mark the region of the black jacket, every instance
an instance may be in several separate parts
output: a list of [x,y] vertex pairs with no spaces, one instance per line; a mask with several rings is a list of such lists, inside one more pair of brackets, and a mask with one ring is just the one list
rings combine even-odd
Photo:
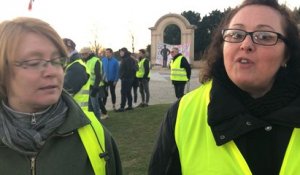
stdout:
[[[75,94],[80,91],[81,88],[85,85],[89,78],[89,76],[86,72],[86,68],[82,65],[79,63],[74,63],[66,69],[65,74],[64,80],[64,84],[63,86],[65,90],[69,93],[74,95]],[[76,60],[75,58],[74,62]],[[82,58],[77,58],[80,59]]]
[[136,75],[136,70],[137,72],[138,68],[136,61],[132,58],[131,58],[129,54],[125,54],[127,55],[123,55],[125,56],[121,58],[121,62],[119,72],[119,78],[122,79],[134,79]]

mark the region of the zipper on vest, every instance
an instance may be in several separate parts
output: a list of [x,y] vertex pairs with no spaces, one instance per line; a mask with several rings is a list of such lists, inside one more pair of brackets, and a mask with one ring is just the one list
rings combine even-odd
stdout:
[[34,175],[36,174],[35,168],[37,167],[35,167],[36,163],[36,157],[32,157],[30,158],[31,164],[31,174]]
[[32,113],[31,122],[32,125],[35,125],[36,123],[36,118],[35,113]]

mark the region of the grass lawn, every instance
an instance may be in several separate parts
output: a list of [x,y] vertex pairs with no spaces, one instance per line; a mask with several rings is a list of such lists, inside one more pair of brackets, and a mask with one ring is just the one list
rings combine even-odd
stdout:
[[152,105],[148,107],[144,108],[135,108],[134,110],[118,113],[110,111],[109,114],[110,118],[102,122],[109,129],[117,143],[120,153],[123,169],[124,175],[143,175],[147,174],[147,169],[155,141],[159,130],[160,124],[167,110],[170,106],[170,104],[162,104],[160,105]]

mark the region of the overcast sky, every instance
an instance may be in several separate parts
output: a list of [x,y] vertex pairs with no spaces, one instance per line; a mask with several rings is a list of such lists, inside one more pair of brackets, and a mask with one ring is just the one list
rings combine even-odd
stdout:
[[[92,41],[93,43],[95,36],[100,43],[105,48],[110,47],[115,50],[125,47],[131,50],[132,41],[131,36],[134,35],[134,42],[135,50],[146,47],[151,41],[151,33],[149,28],[154,26],[157,20],[164,15],[171,13],[180,13],[191,10],[198,13],[203,17],[210,12],[217,9],[222,11],[228,7],[234,7],[243,1],[239,0],[211,0],[207,1],[193,0],[104,0],[34,0],[31,12],[28,9],[29,0],[0,0],[0,21],[14,18],[20,16],[29,16],[39,18],[46,21],[55,28],[61,37],[67,37],[72,39],[76,42],[78,51],[82,47],[89,46]],[[280,3],[285,3],[291,8],[300,7],[300,0],[279,0]]]

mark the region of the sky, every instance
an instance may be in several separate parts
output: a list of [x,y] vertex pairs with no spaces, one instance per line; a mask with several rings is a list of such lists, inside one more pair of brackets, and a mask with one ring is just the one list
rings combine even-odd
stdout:
[[[216,10],[222,11],[229,7],[234,7],[240,4],[242,0],[211,0],[207,1],[193,0],[103,0],[34,0],[31,11],[28,10],[28,5],[30,0],[0,0],[0,21],[12,19],[21,16],[27,16],[41,19],[49,23],[59,34],[63,38],[71,38],[77,45],[76,49],[80,50],[81,47],[89,46],[96,40],[104,48],[111,48],[115,51],[123,47],[127,47],[130,51],[133,43],[136,51],[151,44],[151,32],[149,28],[154,26],[158,19],[169,13],[175,13],[180,14],[184,11],[193,11],[199,13],[201,17],[208,15],[211,11]],[[300,7],[300,0],[279,0],[279,3],[285,4],[292,9],[295,7]],[[134,42],[131,41],[134,36]]]

